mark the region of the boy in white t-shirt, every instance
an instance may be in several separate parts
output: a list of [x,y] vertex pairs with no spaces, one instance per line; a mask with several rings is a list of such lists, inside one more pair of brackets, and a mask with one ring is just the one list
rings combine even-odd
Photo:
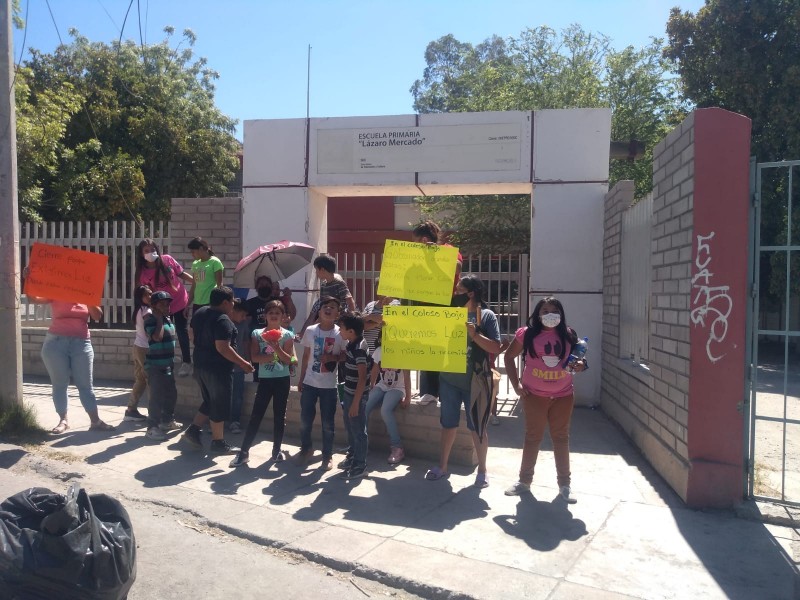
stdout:
[[304,466],[309,462],[313,455],[311,432],[316,413],[316,403],[319,398],[322,430],[322,469],[331,470],[334,438],[334,420],[338,400],[337,385],[337,374],[338,362],[343,359],[346,343],[342,337],[336,324],[340,311],[338,299],[330,296],[323,296],[320,300],[319,323],[308,327],[304,332],[301,343],[303,350],[300,379],[297,390],[301,392],[301,425],[300,430],[301,448],[295,459],[298,464]]

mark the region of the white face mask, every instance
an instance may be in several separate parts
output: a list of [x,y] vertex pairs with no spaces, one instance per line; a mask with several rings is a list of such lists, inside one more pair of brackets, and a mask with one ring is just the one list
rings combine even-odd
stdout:
[[560,314],[556,313],[549,313],[541,316],[540,319],[542,324],[546,327],[551,328],[555,328],[560,324],[561,320]]
[[156,261],[158,257],[158,253],[154,251],[149,253],[144,254],[144,257],[146,261],[151,262],[151,263]]

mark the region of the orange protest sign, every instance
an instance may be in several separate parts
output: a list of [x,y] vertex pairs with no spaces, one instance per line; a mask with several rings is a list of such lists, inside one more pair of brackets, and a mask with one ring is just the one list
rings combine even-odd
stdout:
[[24,294],[55,300],[100,306],[104,287],[108,257],[101,254],[39,243],[34,243],[31,250],[28,267],[29,273],[25,280]]

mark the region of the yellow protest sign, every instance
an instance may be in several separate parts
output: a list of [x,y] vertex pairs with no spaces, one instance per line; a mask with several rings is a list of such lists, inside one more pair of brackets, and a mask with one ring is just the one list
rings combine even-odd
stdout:
[[449,305],[451,301],[455,274],[458,258],[458,249],[454,247],[394,240],[386,240],[381,268],[379,285],[377,292],[380,295],[442,305]]
[[382,330],[382,355],[381,364],[387,368],[466,373],[467,339],[466,327],[467,313],[466,308],[457,308],[430,306],[386,306],[383,310],[384,326]]

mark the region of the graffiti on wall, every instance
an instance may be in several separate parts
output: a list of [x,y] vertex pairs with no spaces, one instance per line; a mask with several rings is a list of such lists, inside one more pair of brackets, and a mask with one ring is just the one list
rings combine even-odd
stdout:
[[692,300],[690,317],[692,324],[708,329],[708,338],[706,344],[706,352],[709,359],[713,364],[723,357],[724,353],[720,354],[716,347],[724,341],[728,330],[728,320],[733,308],[733,301],[729,294],[730,286],[724,285],[713,285],[714,274],[710,269],[712,258],[711,242],[716,232],[712,232],[708,235],[697,235],[696,257],[694,265],[695,272],[692,278],[692,287],[695,293]]

